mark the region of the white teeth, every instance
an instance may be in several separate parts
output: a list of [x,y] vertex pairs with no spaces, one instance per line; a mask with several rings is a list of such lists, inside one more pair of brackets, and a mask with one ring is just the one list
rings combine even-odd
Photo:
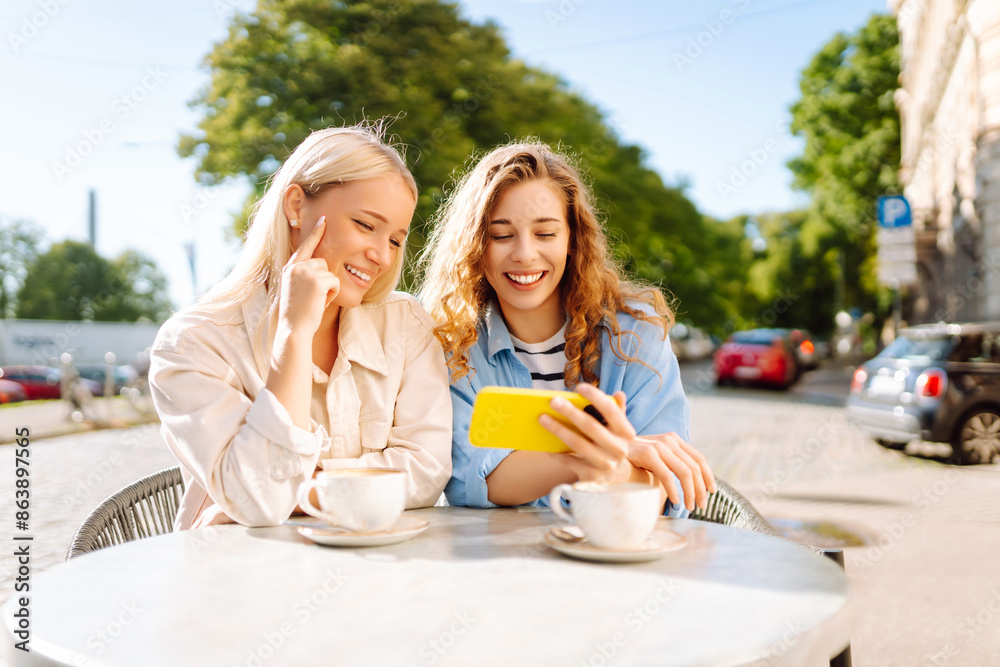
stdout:
[[508,277],[518,283],[524,285],[532,284],[540,280],[544,273],[545,272],[538,272],[540,273],[526,275],[504,274]]
[[366,282],[370,282],[371,276],[349,265],[345,265],[348,271],[353,274],[357,276]]

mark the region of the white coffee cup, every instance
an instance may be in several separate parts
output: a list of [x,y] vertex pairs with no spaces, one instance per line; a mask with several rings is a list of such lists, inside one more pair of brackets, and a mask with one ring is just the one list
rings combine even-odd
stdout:
[[[405,508],[406,494],[406,472],[398,469],[373,469],[332,470],[319,472],[316,477],[303,483],[298,489],[298,504],[304,512],[321,519],[332,525],[354,532],[376,532],[388,530],[397,522]],[[315,489],[320,508],[315,507],[310,501],[309,492]]]
[[[592,546],[603,549],[630,550],[640,548],[653,533],[662,510],[659,490],[652,486],[633,482],[612,484],[592,482],[578,482],[572,485],[562,484],[553,489],[549,497],[549,504],[558,517],[580,528]],[[560,502],[564,497],[570,501],[571,508],[567,511]]]

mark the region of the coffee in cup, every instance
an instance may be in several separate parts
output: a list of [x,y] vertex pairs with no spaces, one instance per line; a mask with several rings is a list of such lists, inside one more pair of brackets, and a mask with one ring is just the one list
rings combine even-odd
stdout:
[[[322,471],[299,487],[298,504],[304,512],[321,519],[334,526],[355,532],[376,532],[388,530],[396,523],[405,508],[406,496],[406,472],[398,469],[373,469],[347,469]],[[319,507],[314,506],[310,501],[310,492],[315,488]]]
[[[550,506],[561,519],[580,528],[592,546],[603,549],[630,550],[640,548],[653,533],[662,509],[659,489],[653,486],[632,482],[612,484],[593,482],[578,482],[572,485],[562,484],[553,489],[549,497]],[[562,498],[569,500],[571,506],[568,510],[562,506]]]

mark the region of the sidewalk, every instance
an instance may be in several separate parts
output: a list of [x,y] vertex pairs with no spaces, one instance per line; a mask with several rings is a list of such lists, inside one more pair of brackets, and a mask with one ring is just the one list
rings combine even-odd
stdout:
[[868,538],[868,545],[845,548],[846,570],[852,591],[855,623],[852,638],[854,667],[930,665],[1000,665],[1000,585],[995,556],[1000,549],[1000,466],[952,467],[934,464],[885,473],[795,483],[784,486],[745,486],[740,489],[766,516],[834,522]]
[[15,442],[17,428],[29,427],[32,441],[84,432],[113,428],[124,428],[136,425],[159,422],[156,414],[144,414],[134,409],[127,399],[120,397],[106,399],[94,398],[84,411],[84,419],[76,422],[72,417],[72,406],[64,400],[29,401],[0,406],[0,444]]

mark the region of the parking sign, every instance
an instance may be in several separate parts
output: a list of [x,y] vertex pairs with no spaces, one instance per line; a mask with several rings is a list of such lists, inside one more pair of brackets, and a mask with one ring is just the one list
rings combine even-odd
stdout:
[[911,227],[912,221],[910,207],[905,197],[900,195],[879,197],[877,204],[879,226],[883,228],[888,228]]

